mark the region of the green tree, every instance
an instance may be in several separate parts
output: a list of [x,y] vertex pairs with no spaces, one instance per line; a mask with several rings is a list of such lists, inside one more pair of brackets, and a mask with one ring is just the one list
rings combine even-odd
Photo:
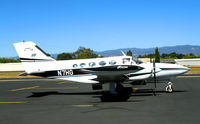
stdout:
[[69,53],[60,53],[62,54],[58,54],[57,59],[58,60],[68,60],[73,59],[73,54]]
[[162,53],[161,58],[167,59],[168,58],[168,54],[164,53]]
[[127,50],[127,56],[132,56],[132,53],[130,49],[128,52]]
[[155,62],[159,63],[160,61],[160,54],[158,48],[156,46],[155,53]]
[[86,48],[81,46],[80,46],[77,51],[76,51],[73,53],[75,56],[80,54],[84,52],[85,49],[86,51]]
[[176,52],[173,52],[169,54],[169,57],[172,58],[177,58],[177,56]]
[[[197,56],[192,53],[188,54],[180,54],[182,53],[178,54],[175,52],[173,52],[168,54],[164,53],[162,54],[161,57],[163,59],[183,59],[196,58],[200,58],[200,56]],[[146,55],[146,54],[142,56],[140,55],[137,57],[144,58],[152,58],[156,55],[152,54],[150,54]]]
[[14,60],[16,59],[4,58],[0,58],[0,63],[15,63],[20,62],[20,59]]
[[62,60],[77,59],[82,59],[93,58],[97,58],[98,56],[98,55],[94,53],[94,51],[88,48],[83,47],[79,47],[79,49],[73,53],[66,53],[58,54],[57,59],[58,60]]
[[184,54],[177,54],[177,58],[180,59],[182,59],[184,56]]
[[74,52],[75,59],[80,59],[93,58],[97,58],[98,56],[98,55],[94,53],[94,51],[88,48],[80,47],[79,48],[76,52]]

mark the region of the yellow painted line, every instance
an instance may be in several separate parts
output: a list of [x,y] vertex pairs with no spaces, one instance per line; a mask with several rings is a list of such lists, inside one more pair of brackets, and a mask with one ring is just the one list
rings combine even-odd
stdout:
[[24,81],[28,81],[26,80],[0,80],[0,82],[17,82]]
[[17,104],[21,103],[25,103],[27,102],[20,101],[17,101],[13,102],[0,102],[0,104]]
[[133,88],[133,92],[136,92],[138,89],[139,88]]
[[36,89],[49,90],[57,90],[62,89],[60,90],[65,89],[79,89],[81,87],[53,87],[49,88],[34,88]]
[[56,79],[52,80],[53,79],[20,79],[16,80],[14,79],[12,80],[0,80],[0,82],[15,82],[28,81],[56,81]]
[[9,90],[15,92],[16,91],[27,90],[31,89],[35,89],[41,86],[32,86],[34,87],[29,87],[16,89]]
[[69,83],[73,83],[68,81],[62,81],[64,82],[59,82],[56,84],[60,84]]
[[200,76],[177,76],[177,78],[195,78],[200,77]]

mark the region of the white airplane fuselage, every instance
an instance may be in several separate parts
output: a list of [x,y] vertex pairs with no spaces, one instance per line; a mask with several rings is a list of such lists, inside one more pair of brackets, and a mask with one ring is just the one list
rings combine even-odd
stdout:
[[137,64],[131,56],[125,56],[127,55],[121,56],[112,57],[98,58],[85,59],[69,60],[65,60],[57,61],[50,57],[33,42],[20,42],[14,44],[15,47],[21,61],[25,69],[25,73],[30,75],[34,75],[48,78],[52,78],[83,83],[111,83],[115,82],[116,83],[121,83],[131,81],[138,81],[152,79],[155,74],[157,78],[168,78],[183,74],[190,69],[181,65],[173,64],[159,63],[155,63],[155,70],[152,63],[143,63]]
[[[72,60],[50,61],[24,61],[22,60],[23,65],[24,63],[25,68],[29,68],[27,72],[27,74],[40,76],[49,78],[53,78],[71,81],[83,83],[104,83],[115,82],[122,81],[120,82],[130,81],[145,80],[149,78],[153,78],[154,75],[152,74],[153,68],[153,63],[147,63],[137,64],[136,65],[134,61],[132,61],[132,57],[126,56],[120,56],[116,57],[97,58],[89,59]],[[173,64],[159,63],[155,63],[156,69],[156,77],[158,78],[175,77],[175,76],[183,74],[189,70],[188,68],[181,65]],[[129,61],[123,62],[123,60],[131,60]],[[99,65],[102,61],[103,65]]]

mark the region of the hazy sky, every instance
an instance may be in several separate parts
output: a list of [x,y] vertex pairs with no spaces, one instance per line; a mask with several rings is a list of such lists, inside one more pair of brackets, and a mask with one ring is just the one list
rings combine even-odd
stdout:
[[122,48],[130,48],[134,47],[141,48],[181,45],[189,44],[192,45],[200,45],[200,0],[0,0],[0,57],[18,56],[12,44],[15,42],[19,42],[23,40],[35,42],[48,53],[72,52],[78,49],[79,46],[83,46],[98,51]]

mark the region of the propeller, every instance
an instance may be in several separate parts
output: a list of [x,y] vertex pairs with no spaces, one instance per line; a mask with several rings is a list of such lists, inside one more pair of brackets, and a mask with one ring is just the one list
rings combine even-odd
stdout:
[[153,69],[154,81],[154,95],[156,95],[155,92],[155,90],[157,86],[157,82],[156,71],[156,67],[155,60],[153,60]]

